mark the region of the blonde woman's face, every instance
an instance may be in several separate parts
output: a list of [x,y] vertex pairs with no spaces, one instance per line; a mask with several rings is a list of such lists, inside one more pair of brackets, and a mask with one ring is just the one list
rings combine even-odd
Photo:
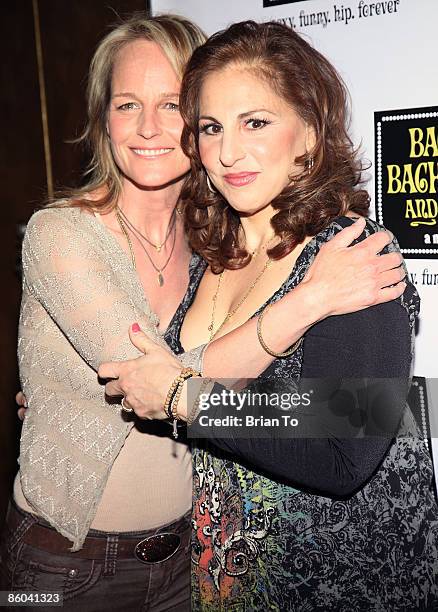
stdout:
[[111,98],[107,121],[107,129],[115,162],[124,175],[126,179],[143,188],[158,188],[177,182],[188,172],[190,166],[188,158],[183,154],[180,144],[183,122],[179,112],[179,101],[180,81],[160,47],[155,43],[148,41],[137,41],[124,46],[117,56],[113,69]]

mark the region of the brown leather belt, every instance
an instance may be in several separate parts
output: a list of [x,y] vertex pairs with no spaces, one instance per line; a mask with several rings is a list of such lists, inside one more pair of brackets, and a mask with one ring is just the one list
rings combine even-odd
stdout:
[[[40,519],[29,527],[20,541],[53,554],[64,555],[71,555],[78,558],[101,560],[106,558],[108,545],[114,546],[116,535],[117,541],[117,558],[122,559],[136,558],[143,563],[159,563],[172,557],[179,549],[183,539],[188,540],[182,544],[187,546],[190,538],[190,514],[188,513],[176,522],[155,530],[146,531],[139,534],[126,535],[118,533],[106,533],[98,536],[94,535],[87,536],[81,549],[75,552],[70,551],[72,543],[53,528],[47,524],[42,524]],[[9,530],[13,533],[18,529],[25,518],[33,516],[17,507],[14,502],[10,502],[6,518],[6,524]]]

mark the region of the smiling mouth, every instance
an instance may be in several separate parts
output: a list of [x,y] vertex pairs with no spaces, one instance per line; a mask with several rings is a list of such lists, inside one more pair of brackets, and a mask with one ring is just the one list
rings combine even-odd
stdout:
[[257,177],[259,173],[257,172],[244,172],[240,173],[236,173],[224,175],[224,180],[231,185],[237,187],[241,187],[249,184],[253,182]]
[[173,148],[168,148],[146,149],[134,149],[133,147],[132,151],[137,155],[148,158],[153,158],[165,155],[173,151]]

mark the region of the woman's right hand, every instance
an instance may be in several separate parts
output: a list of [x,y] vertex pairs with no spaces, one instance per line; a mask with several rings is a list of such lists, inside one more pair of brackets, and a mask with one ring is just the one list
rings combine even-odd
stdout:
[[319,252],[302,282],[309,289],[308,293],[320,320],[328,316],[346,314],[398,298],[405,290],[406,284],[403,280],[406,274],[401,253],[395,252],[378,255],[394,238],[390,231],[379,231],[351,247],[353,241],[361,235],[365,227],[365,219],[361,218],[350,226],[344,229],[322,246]]
[[23,421],[25,417],[27,408],[27,400],[23,392],[19,391],[16,395],[15,398],[16,404],[20,407],[17,411],[17,415],[19,419]]

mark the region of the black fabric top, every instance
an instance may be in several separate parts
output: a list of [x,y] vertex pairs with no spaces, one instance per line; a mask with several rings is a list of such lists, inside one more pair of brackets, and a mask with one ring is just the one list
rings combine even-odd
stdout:
[[[220,438],[222,427],[212,428],[209,441],[219,448],[249,463],[269,476],[279,478],[297,486],[329,495],[341,496],[350,494],[363,485],[379,466],[396,432],[404,409],[407,394],[410,363],[410,332],[407,314],[399,304],[393,302],[341,317],[331,317],[313,327],[306,335],[303,354],[302,376],[310,387],[313,378],[323,379],[331,388],[346,377],[356,399],[348,402],[349,412],[345,419],[333,421],[321,401],[316,412],[313,404],[299,415],[299,435],[303,437],[303,428],[307,427],[310,435],[316,431],[318,438],[276,438],[276,430],[265,429],[264,436],[272,432],[271,437],[231,438]],[[388,403],[378,405],[384,412],[385,431],[388,435],[367,435],[363,415],[373,403],[370,398],[375,394],[375,386],[379,378],[384,378],[380,385]],[[256,392],[281,393],[286,387],[282,379],[277,386],[269,381],[257,385]],[[208,416],[214,418],[221,417],[222,406],[208,409]],[[206,433],[197,421],[192,427],[190,434],[195,437],[197,432]],[[337,437],[337,427],[349,438]],[[213,392],[220,392],[224,387],[216,383]]]

